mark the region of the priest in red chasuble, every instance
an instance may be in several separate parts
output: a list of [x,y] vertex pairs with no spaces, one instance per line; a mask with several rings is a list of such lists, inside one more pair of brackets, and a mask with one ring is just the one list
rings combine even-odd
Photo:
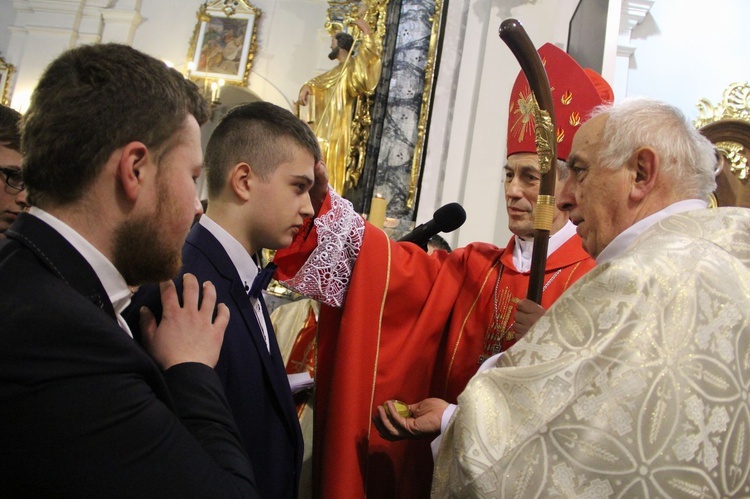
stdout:
[[[315,496],[320,497],[429,497],[432,469],[429,440],[385,441],[372,424],[377,405],[393,398],[412,402],[435,396],[453,403],[486,357],[505,349],[520,337],[515,328],[515,304],[526,295],[533,241],[533,214],[540,178],[536,153],[529,86],[524,76],[519,74],[510,97],[505,193],[510,228],[514,235],[504,249],[485,243],[474,243],[449,253],[440,250],[429,256],[415,244],[392,242],[383,231],[368,224],[353,209],[350,203],[329,189],[315,218],[309,221],[289,248],[278,252],[274,261],[280,266],[276,277],[293,289],[324,303],[319,320],[316,384],[316,417],[314,435]],[[573,135],[594,107],[613,99],[608,83],[591,71],[584,71],[569,55],[549,43],[539,49],[552,87],[557,122],[558,160],[566,161]],[[566,212],[556,211],[549,244],[542,306],[546,308],[595,264],[585,253]],[[558,167],[558,178],[567,172]]]

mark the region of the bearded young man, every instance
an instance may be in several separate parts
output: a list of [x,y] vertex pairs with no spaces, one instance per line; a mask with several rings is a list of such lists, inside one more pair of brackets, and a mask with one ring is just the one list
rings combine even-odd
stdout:
[[0,243],[0,406],[0,481],[3,495],[15,497],[189,497],[257,497],[253,474],[213,367],[217,361],[229,313],[223,304],[213,320],[216,291],[209,282],[200,289],[194,276],[185,276],[181,302],[171,281],[161,285],[165,314],[158,327],[149,311],[142,311],[143,339],[150,357],[135,340],[120,313],[130,301],[132,286],[172,278],[180,268],[180,250],[198,208],[194,183],[202,166],[199,125],[207,120],[207,107],[194,85],[159,61],[122,44],[84,46],[65,52],[49,65],[38,83],[23,125],[24,176],[31,206],[6,232],[7,239]]

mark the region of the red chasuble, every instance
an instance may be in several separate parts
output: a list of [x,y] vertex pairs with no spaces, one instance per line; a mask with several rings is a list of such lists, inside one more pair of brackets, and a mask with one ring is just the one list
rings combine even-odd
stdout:
[[[525,298],[529,275],[516,272],[512,262],[513,238],[506,249],[483,243],[475,243],[450,253],[439,251],[430,256],[414,244],[391,242],[383,231],[366,224],[361,250],[356,261],[343,308],[322,307],[319,322],[314,443],[315,497],[358,497],[429,497],[433,463],[428,439],[393,442],[383,441],[371,421],[376,406],[391,398],[413,403],[429,397],[440,397],[453,403],[479,366],[480,358],[493,347],[492,334],[501,342],[513,322],[516,298]],[[541,303],[545,308],[595,264],[582,249],[580,240],[576,234],[548,258],[545,283],[549,282]],[[316,229],[308,225],[309,233],[301,232],[290,248],[278,252],[274,261],[280,266],[276,277],[285,281],[294,275],[317,244]]]

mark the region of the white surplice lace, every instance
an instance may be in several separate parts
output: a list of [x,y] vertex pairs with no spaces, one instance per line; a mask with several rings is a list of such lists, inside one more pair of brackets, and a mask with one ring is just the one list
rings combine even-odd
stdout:
[[365,223],[349,201],[342,198],[331,190],[331,209],[314,221],[317,231],[318,243],[308,259],[292,279],[280,283],[288,288],[331,306],[341,307],[344,302],[357,256],[362,245]]

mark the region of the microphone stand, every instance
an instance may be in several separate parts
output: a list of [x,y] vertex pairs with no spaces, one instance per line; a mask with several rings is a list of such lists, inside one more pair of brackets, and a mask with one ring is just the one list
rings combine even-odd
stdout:
[[540,188],[534,215],[534,243],[532,255],[530,280],[527,298],[541,305],[548,245],[554,212],[555,201],[554,195],[556,176],[557,145],[556,138],[556,125],[552,95],[547,75],[538,53],[520,22],[515,19],[507,19],[500,24],[499,35],[516,57],[529,84],[535,105],[534,116],[536,145],[541,175]]

